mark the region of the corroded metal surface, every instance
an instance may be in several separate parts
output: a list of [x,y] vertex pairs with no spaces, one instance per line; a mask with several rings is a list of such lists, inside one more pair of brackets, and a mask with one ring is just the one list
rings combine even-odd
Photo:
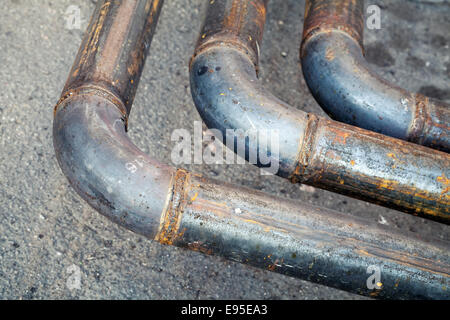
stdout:
[[[216,42],[208,47],[198,46],[191,62],[191,90],[197,109],[208,127],[221,130],[225,138],[227,129],[239,129],[278,130],[280,137],[278,154],[270,148],[267,153],[274,155],[272,160],[280,162],[278,174],[295,182],[301,182],[417,215],[448,223],[450,215],[450,195],[448,187],[441,179],[450,175],[450,158],[448,154],[333,121],[329,121],[293,108],[267,92],[258,81],[253,61],[258,52],[254,52],[248,55],[241,50],[241,46],[233,47],[230,42],[226,45]],[[230,7],[224,4],[232,1],[216,1],[210,5],[209,14],[216,16],[228,16],[228,12],[216,12]],[[246,154],[258,154],[261,146],[257,143],[247,142],[246,147]],[[228,32],[228,27],[223,25],[223,30],[216,30],[217,35]],[[241,6],[254,1],[241,0]],[[244,21],[248,19],[255,20],[254,16],[244,16]],[[244,42],[239,37],[235,37],[234,42]],[[263,26],[260,26],[257,35],[261,35]],[[206,22],[216,20],[211,17],[207,17]],[[257,21],[264,21],[265,17],[258,17]],[[265,15],[265,11],[258,11],[259,15]],[[338,10],[346,13],[347,7]],[[208,35],[203,41],[208,42]]]
[[238,47],[247,54],[251,56],[256,65],[259,57],[258,53],[263,34],[268,0],[243,1],[237,0],[232,1],[211,1],[208,10],[197,45],[198,48],[204,48],[213,45],[230,45],[234,47]]
[[[399,233],[385,226],[347,217],[339,213],[273,197],[263,193],[214,181],[159,163],[140,151],[126,135],[124,117],[130,110],[132,97],[118,91],[100,81],[95,83],[88,77],[85,83],[79,79],[77,88],[71,78],[55,111],[53,134],[55,150],[59,164],[73,187],[92,207],[122,226],[160,242],[206,253],[220,255],[232,260],[362,294],[382,298],[446,298],[450,271],[449,243],[434,239],[420,239],[409,233]],[[139,72],[129,72],[127,68],[119,68],[120,72],[107,68],[121,82],[118,88],[124,88],[137,78]],[[368,289],[367,282],[369,266],[378,266],[383,276],[378,290]],[[128,38],[134,39],[133,29],[122,30],[126,23],[116,21],[121,16],[113,15],[105,18],[105,25],[115,25],[123,32],[122,49]],[[136,47],[126,51],[131,57],[134,51],[142,60],[137,65],[142,67],[147,49],[135,42]],[[101,9],[105,5],[100,0],[90,28],[94,28],[103,17]],[[141,20],[141,34],[136,35],[149,45],[151,38],[145,23]],[[87,75],[94,73],[100,61],[92,59],[83,67]],[[160,7],[157,1],[136,1],[131,7]],[[320,120],[311,119],[311,133],[320,131]],[[126,11],[127,5],[115,2],[117,12]],[[81,55],[85,52],[90,43],[85,41],[80,50]],[[112,74],[103,74],[108,79],[112,79]],[[157,13],[151,23],[156,24]],[[314,144],[317,139],[311,139],[310,144]],[[126,62],[129,58],[120,54]],[[88,29],[88,38],[93,30]]]
[[346,33],[349,35],[362,46],[363,44],[364,20],[364,5],[363,1],[355,0],[340,0],[336,1],[328,0],[317,0],[313,1],[306,1],[305,8],[305,19],[303,31],[303,39],[307,40],[317,33],[328,32],[332,29],[338,30]]
[[334,119],[363,128],[447,152],[450,152],[450,105],[443,102],[434,100],[419,94],[409,92],[386,81],[373,72],[363,56],[363,21],[364,17],[362,0],[308,0],[306,3],[303,39],[301,51],[302,69],[307,83],[313,95],[324,110]]
[[88,203],[104,215],[136,232],[153,238],[159,229],[161,210],[168,201],[175,170],[148,157],[133,144],[125,134],[127,119],[156,24],[162,5],[162,1],[144,1],[140,0],[110,1],[99,1],[63,91],[62,96],[55,109],[54,132],[54,146],[60,166],[74,188]]
[[155,26],[155,21],[159,15],[162,5],[162,1],[143,1],[125,0],[123,1],[100,1],[101,5],[97,6],[94,13],[96,19],[92,19],[81,45],[83,49],[79,51],[63,91],[65,96],[82,86],[94,86],[107,90],[122,101],[127,113],[129,113],[138,84]]
[[[449,284],[448,243],[434,243],[435,247],[428,251],[428,245],[409,236],[367,221],[350,218],[342,214],[299,204],[293,201],[281,201],[274,197],[270,197],[262,193],[243,188],[238,190],[233,186],[199,177],[193,176],[191,185],[175,245],[209,254],[220,255],[232,260],[361,294],[381,298],[410,298],[449,297],[445,283]],[[372,266],[381,266],[382,279],[381,290],[368,290],[367,285],[367,267]]]

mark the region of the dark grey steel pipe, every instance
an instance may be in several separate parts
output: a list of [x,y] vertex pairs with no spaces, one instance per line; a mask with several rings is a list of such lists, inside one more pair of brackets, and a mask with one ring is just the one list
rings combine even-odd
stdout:
[[303,73],[307,84],[318,103],[333,119],[373,131],[447,152],[450,152],[450,105],[444,102],[432,99],[417,93],[409,92],[392,84],[381,78],[370,68],[363,55],[364,0],[306,0],[305,17],[301,57]]
[[[161,164],[140,151],[126,135],[126,120],[136,88],[132,88],[139,79],[162,2],[154,0],[134,0],[111,2],[99,1],[62,96],[55,109],[53,136],[56,155],[61,168],[75,190],[96,210],[122,226],[164,244],[174,245],[210,254],[220,255],[232,260],[362,294],[382,298],[406,298],[431,299],[448,298],[450,269],[449,242],[433,239],[420,239],[409,233],[400,233],[390,228],[358,219],[350,219],[343,214],[269,196],[263,193],[218,182]],[[371,289],[367,286],[370,267],[380,270],[379,288]]]
[[[279,162],[278,176],[372,202],[409,213],[448,223],[450,219],[450,158],[448,154],[326,119],[293,108],[272,95],[262,86],[257,77],[258,51],[262,36],[266,12],[266,0],[222,0],[209,3],[204,27],[190,65],[191,92],[196,106],[203,120],[209,128],[219,129],[225,138],[227,129],[253,130],[278,130],[280,138],[277,150],[272,150],[269,144],[267,152],[273,162]],[[245,154],[248,161],[249,155],[260,155],[265,146],[247,139]],[[258,165],[263,166],[263,162],[258,156]],[[235,152],[238,146],[234,143]]]
[[73,187],[91,206],[114,221],[134,231],[152,238],[159,231],[161,213],[170,199],[175,169],[159,163],[148,157],[131,142],[125,133],[128,116],[163,1],[150,0],[98,1],[90,24],[84,38],[59,102],[55,108],[55,114],[53,132],[54,146],[59,164]]

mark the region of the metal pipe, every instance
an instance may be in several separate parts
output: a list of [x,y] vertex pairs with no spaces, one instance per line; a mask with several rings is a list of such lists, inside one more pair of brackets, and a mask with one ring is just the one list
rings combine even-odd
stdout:
[[364,0],[306,0],[305,16],[301,57],[303,73],[307,84],[318,103],[333,119],[373,131],[447,152],[450,152],[450,105],[444,102],[432,99],[417,93],[409,92],[392,84],[381,78],[372,70],[363,55]]
[[[99,212],[122,226],[164,244],[174,245],[210,254],[222,255],[228,259],[358,293],[381,298],[448,298],[450,269],[449,242],[433,239],[420,239],[409,233],[400,233],[385,226],[347,217],[339,213],[269,196],[263,193],[218,182],[161,164],[140,151],[126,135],[126,120],[150,43],[162,2],[154,0],[130,0],[118,2],[97,1],[97,8],[82,44],[61,99],[55,108],[53,131],[54,146],[58,161],[64,173],[77,193]],[[371,289],[367,287],[368,271],[370,266],[380,269],[379,288]]]
[[97,2],[96,8],[65,86],[60,100],[55,108],[53,131],[54,146],[59,164],[74,189],[94,208],[114,221],[136,232],[153,238],[160,228],[160,218],[162,210],[170,199],[170,192],[176,170],[150,158],[136,147],[125,134],[128,117],[156,24],[162,5],[162,1],[152,0],[135,0],[113,1],[102,0]]
[[[272,150],[269,144],[267,153],[273,162],[279,162],[278,175],[294,182],[300,182],[432,219],[450,223],[450,156],[444,153],[348,125],[318,117],[291,107],[268,92],[258,80],[256,67],[266,14],[266,0],[222,0],[209,3],[204,27],[190,65],[191,91],[196,107],[207,126],[221,131],[227,144],[226,129],[252,130],[278,130],[280,138],[277,150]],[[264,146],[253,140],[246,140],[244,156],[257,155],[260,167],[264,164],[259,157]]]

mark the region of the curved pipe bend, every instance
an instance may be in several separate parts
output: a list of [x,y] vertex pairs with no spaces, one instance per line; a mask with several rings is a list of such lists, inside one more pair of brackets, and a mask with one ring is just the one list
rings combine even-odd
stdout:
[[392,84],[381,78],[371,69],[363,54],[364,1],[322,0],[308,0],[306,3],[304,29],[301,53],[302,70],[307,84],[311,92],[324,111],[334,119],[366,129],[447,152],[450,152],[450,105],[418,94],[409,92]]
[[[226,143],[227,130],[278,130],[282,135],[279,147],[279,155],[276,160],[280,166],[278,173],[281,177],[290,178],[297,167],[299,142],[304,138],[304,130],[308,124],[304,113],[291,108],[285,103],[269,93],[260,85],[253,62],[248,55],[236,48],[220,44],[216,46],[210,46],[200,52],[193,60],[191,64],[191,86],[193,98],[198,111],[208,127],[218,129],[222,132]],[[253,144],[246,140],[246,159],[251,154],[257,155],[258,166],[262,166],[262,162],[259,143]],[[275,154],[270,143],[267,147],[267,154]],[[233,144],[237,153],[237,143]]]
[[[190,64],[191,91],[196,107],[207,126],[221,131],[227,144],[226,133],[227,129],[240,130],[277,130],[279,134],[278,150],[272,150],[269,145],[267,152],[273,162],[279,162],[279,176],[375,203],[448,223],[450,215],[450,196],[447,183],[450,176],[450,160],[447,154],[337,122],[328,120],[294,109],[265,90],[257,78],[258,45],[261,41],[266,11],[266,1],[226,0],[209,3],[205,23],[195,52]],[[245,154],[247,161],[251,153],[258,156],[258,166],[262,164],[259,151],[265,148],[257,142],[246,139]]]
[[160,228],[161,215],[170,198],[170,191],[172,187],[175,170],[167,166],[161,164],[150,158],[136,147],[126,135],[122,112],[116,105],[102,95],[96,90],[85,89],[60,103],[54,119],[54,145],[60,166],[73,187],[91,206],[107,217],[133,231],[151,238],[155,238]]

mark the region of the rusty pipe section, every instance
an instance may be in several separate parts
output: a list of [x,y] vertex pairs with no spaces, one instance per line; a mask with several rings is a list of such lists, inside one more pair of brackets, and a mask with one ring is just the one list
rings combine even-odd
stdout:
[[77,193],[99,212],[116,222],[134,231],[152,238],[159,230],[161,213],[170,198],[175,170],[151,159],[136,147],[125,134],[127,119],[160,11],[162,6],[162,1],[152,0],[135,0],[113,1],[103,0],[97,2],[96,8],[65,86],[60,100],[55,108],[53,131],[54,146],[60,167]]
[[[141,72],[162,2],[154,0],[97,1],[97,7],[62,96],[56,107],[53,129],[54,146],[58,161],[64,173],[77,193],[99,212],[122,226],[164,244],[173,245],[209,254],[219,255],[231,260],[362,294],[384,298],[401,298],[436,299],[448,297],[450,267],[449,242],[432,239],[420,239],[409,233],[399,233],[383,226],[349,218],[342,214],[272,197],[263,193],[214,181],[159,163],[142,152],[131,142],[126,133],[126,117],[130,110],[136,83]],[[367,280],[370,275],[366,269],[371,266],[379,267],[381,278],[376,289],[368,289]],[[106,62],[113,66],[108,72],[98,73]],[[118,34],[121,40],[116,42]]]
[[301,57],[303,73],[310,90],[320,105],[333,119],[393,137],[430,147],[450,153],[450,105],[444,102],[435,100],[416,93],[412,93],[396,86],[379,77],[370,67],[364,57],[363,39],[364,23],[364,0],[306,0],[305,17]]
[[[222,0],[209,3],[204,27],[190,65],[191,90],[196,107],[208,127],[220,130],[225,138],[227,129],[252,130],[278,130],[280,138],[277,150],[272,150],[269,145],[266,154],[279,164],[278,175],[296,182],[300,182],[425,217],[449,223],[450,211],[450,158],[448,154],[326,119],[293,108],[267,92],[258,80],[255,66],[261,41],[266,12],[266,0]],[[257,142],[246,140],[245,156],[258,155],[258,165],[262,166],[259,156],[263,147]]]
[[125,0],[123,1],[98,1],[102,5],[97,5],[86,34],[81,45],[82,50],[79,51],[63,91],[62,100],[75,92],[85,88],[111,93],[105,96],[111,96],[115,103],[119,105],[126,119],[130,111],[148,50],[160,10],[162,6],[162,1],[135,1]]
[[[272,271],[360,294],[383,299],[422,299],[449,298],[450,271],[449,242],[428,239],[416,239],[413,234],[400,233],[396,230],[374,223],[349,217],[339,213],[269,196],[263,193],[243,188],[239,188],[192,175],[183,187],[186,196],[183,201],[177,201],[178,213],[173,215],[168,226],[177,226],[168,233],[167,243],[212,255],[219,255],[228,259]],[[381,275],[378,289],[370,290],[367,286],[371,268],[379,268]]]

